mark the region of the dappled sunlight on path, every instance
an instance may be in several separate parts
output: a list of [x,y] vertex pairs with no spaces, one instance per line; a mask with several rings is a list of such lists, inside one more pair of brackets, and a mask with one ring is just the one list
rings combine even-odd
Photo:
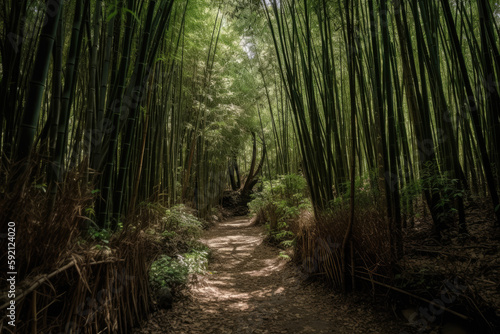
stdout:
[[278,256],[278,250],[264,243],[264,228],[250,225],[249,219],[240,217],[228,220],[205,232],[202,241],[213,250],[213,259],[209,267],[209,274],[201,278],[190,289],[190,298],[174,304],[173,310],[167,311],[159,311],[136,333],[205,333],[369,333],[402,333],[402,327],[386,313],[373,310],[371,306],[360,303],[356,304],[348,299],[314,284],[303,284],[303,278],[294,267]]

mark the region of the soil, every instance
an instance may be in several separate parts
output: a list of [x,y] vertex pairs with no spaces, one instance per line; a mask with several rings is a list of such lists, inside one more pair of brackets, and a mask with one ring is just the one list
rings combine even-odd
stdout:
[[458,282],[462,289],[454,302],[446,306],[466,316],[470,319],[467,324],[470,333],[500,333],[500,229],[494,226],[493,214],[486,204],[478,200],[466,210],[467,235],[459,235],[457,225],[452,226],[446,233],[446,237],[439,241],[432,237],[432,222],[429,215],[415,219],[415,224],[413,228],[406,229],[404,237],[405,255],[400,262],[403,275],[401,281],[405,290],[431,300],[435,299],[439,300],[441,292],[447,289],[445,282]]
[[279,256],[280,250],[264,243],[265,235],[263,226],[253,226],[245,216],[222,222],[205,232],[202,241],[213,250],[213,258],[206,275],[200,276],[191,284],[186,292],[187,297],[175,302],[171,310],[160,310],[152,314],[151,319],[135,330],[135,334],[152,333],[174,333],[178,334],[199,333],[328,333],[379,333],[390,334],[413,333],[412,329],[397,318],[385,307],[352,297],[347,297],[315,282],[307,279],[296,266]]

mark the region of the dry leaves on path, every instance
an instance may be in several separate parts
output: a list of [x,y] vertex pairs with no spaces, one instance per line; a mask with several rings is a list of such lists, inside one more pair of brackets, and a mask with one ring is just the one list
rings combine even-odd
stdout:
[[157,333],[193,334],[198,333],[209,334],[242,333],[370,333],[399,334],[410,330],[392,318],[390,314],[374,310],[369,304],[357,303],[314,284],[305,285],[294,267],[278,256],[278,250],[263,243],[264,235],[263,227],[250,225],[249,219],[240,217],[223,222],[205,232],[202,241],[213,250],[214,258],[209,267],[210,272],[189,289],[191,297],[174,304],[173,309],[168,311],[162,310],[152,315],[151,319],[135,332],[136,334]]

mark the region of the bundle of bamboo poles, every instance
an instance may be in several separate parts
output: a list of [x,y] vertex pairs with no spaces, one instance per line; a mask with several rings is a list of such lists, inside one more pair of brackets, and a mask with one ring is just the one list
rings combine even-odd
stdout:
[[[147,229],[161,229],[160,217],[152,217],[139,209],[134,217],[135,224],[127,224],[121,233],[117,233],[110,238],[108,244],[99,243],[84,233],[83,212],[91,200],[90,191],[81,186],[81,174],[75,172],[63,186],[61,196],[50,214],[46,215],[48,202],[43,200],[45,192],[35,187],[27,187],[20,195],[0,199],[0,212],[9,212],[10,220],[16,222],[16,264],[17,276],[15,301],[16,305],[16,327],[6,326],[7,322],[2,320],[1,333],[97,333],[101,332],[116,333],[125,333],[148,316],[152,304],[148,280],[148,272],[150,265],[161,249],[158,239],[151,233],[143,233]],[[0,296],[0,310],[6,309],[12,299],[6,294]],[[6,291],[6,280],[2,279],[1,291]],[[0,260],[5,261],[3,253]]]

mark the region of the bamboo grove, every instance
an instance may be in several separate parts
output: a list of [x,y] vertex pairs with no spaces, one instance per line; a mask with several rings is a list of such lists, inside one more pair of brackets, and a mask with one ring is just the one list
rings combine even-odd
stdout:
[[[270,179],[281,174],[304,173],[315,213],[318,218],[342,195],[351,194],[351,225],[355,223],[355,178],[370,174],[369,188],[376,190],[394,256],[401,252],[401,231],[413,214],[414,203],[403,191],[420,181],[419,191],[431,215],[438,235],[451,224],[456,212],[461,231],[466,233],[465,204],[472,196],[487,198],[498,224],[500,215],[499,190],[500,97],[499,2],[476,0],[403,1],[397,0],[262,0],[194,1],[152,0],[2,1],[1,75],[0,94],[1,108],[2,192],[15,202],[27,187],[41,187],[47,191],[46,216],[50,215],[58,199],[60,186],[77,172],[84,186],[95,191],[90,217],[101,227],[115,227],[127,215],[146,202],[190,203],[202,217],[208,215],[226,187],[240,185],[238,164],[247,172],[247,156],[261,151],[264,165],[256,169]],[[255,164],[252,160],[250,174],[254,174]]]
[[[499,54],[498,3],[489,1],[391,1],[381,0],[351,1],[302,1],[266,1],[265,13],[277,57],[277,70],[285,87],[312,200],[317,213],[326,210],[337,194],[348,192],[348,179],[376,169],[373,181],[384,204],[379,206],[386,216],[396,250],[401,229],[401,190],[416,180],[423,180],[423,195],[439,233],[450,223],[449,211],[458,212],[461,229],[465,232],[464,200],[462,194],[480,194],[489,197],[498,224],[500,214],[498,197],[499,135]],[[452,203],[443,201],[448,186],[431,182],[438,177],[449,178],[460,191]]]
[[[406,251],[403,236],[428,214],[438,243],[453,233],[467,239],[469,209],[477,202],[500,228],[499,178],[500,158],[500,0],[0,0],[0,225],[3,236],[9,221],[18,223],[17,279],[31,287],[30,278],[44,278],[24,294],[20,310],[34,322],[24,325],[36,332],[38,315],[50,313],[58,304],[69,319],[79,318],[71,327],[89,326],[88,332],[97,332],[102,324],[132,328],[149,313],[151,302],[148,274],[164,243],[167,215],[176,204],[206,220],[224,211],[225,200],[243,197],[245,215],[259,197],[278,195],[260,207],[275,209],[275,223],[268,222],[269,237],[278,226],[294,248],[294,257],[308,274],[321,275],[342,289],[355,288],[359,279],[388,287],[397,274]],[[106,290],[108,310],[89,320],[76,311],[79,304],[92,300]],[[119,272],[136,278],[123,294],[112,294]],[[71,282],[79,282],[68,304],[58,297],[70,295]],[[286,182],[295,183],[297,193],[284,191]]]
[[[45,216],[49,217],[59,195],[60,186],[76,173],[82,180],[82,187],[92,189],[95,196],[90,217],[100,226],[114,228],[141,203],[161,201],[169,206],[181,202],[188,202],[198,209],[201,216],[209,214],[211,207],[217,203],[226,183],[226,148],[231,147],[235,157],[241,145],[239,138],[248,135],[236,125],[243,119],[241,108],[235,105],[227,92],[229,86],[220,66],[235,67],[234,53],[228,47],[238,35],[222,28],[226,12],[222,4],[216,6],[207,1],[149,1],[127,0],[108,1],[96,0],[74,1],[6,1],[2,2],[2,44],[1,119],[2,133],[0,144],[2,151],[2,192],[15,202],[27,187],[40,187],[49,193]],[[4,220],[12,213],[5,212]]]

